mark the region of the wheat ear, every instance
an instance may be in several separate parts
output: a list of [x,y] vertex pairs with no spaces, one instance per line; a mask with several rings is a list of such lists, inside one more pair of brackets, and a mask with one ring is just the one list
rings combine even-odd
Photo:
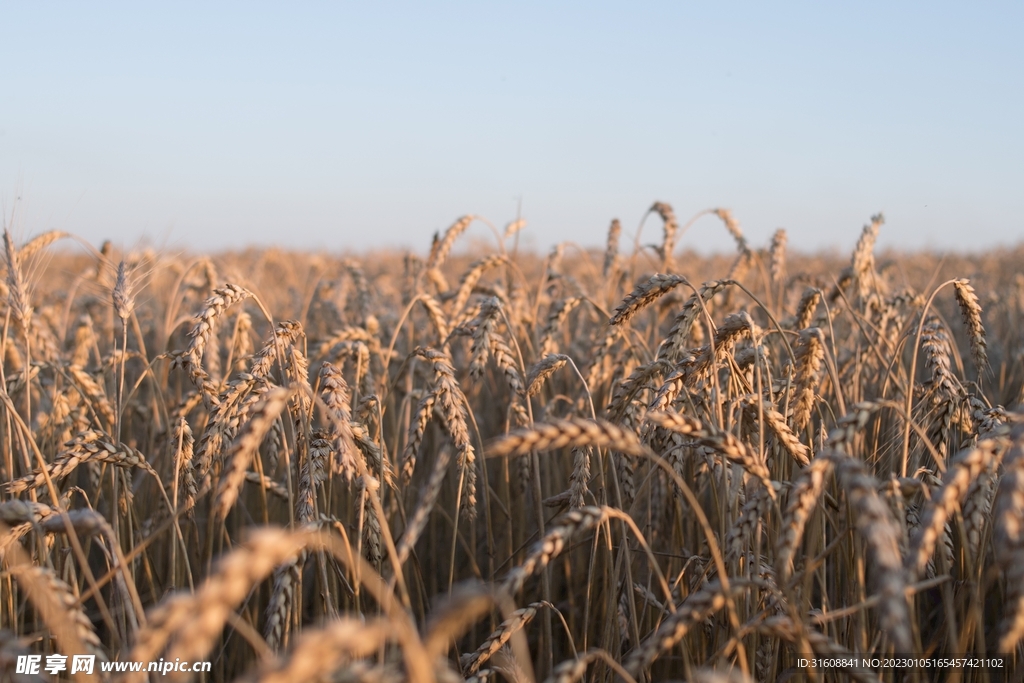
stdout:
[[476,650],[462,655],[460,659],[460,664],[467,675],[473,675],[496,653],[505,646],[514,634],[526,626],[534,618],[541,607],[549,607],[550,603],[542,602],[536,602],[514,611],[486,638]]
[[1000,627],[998,651],[1009,654],[1016,650],[1020,641],[1024,636],[1024,425],[1017,425],[1011,432],[1012,445],[1004,459],[1004,473],[999,482],[994,512],[993,545],[996,563],[1005,573],[1007,586],[1006,608]]
[[773,281],[777,283],[782,281],[785,273],[786,247],[787,243],[787,234],[785,228],[779,228],[774,232],[771,243],[770,250],[770,274]]
[[832,468],[832,458],[818,454],[800,473],[791,486],[781,528],[783,532],[779,534],[776,545],[776,572],[781,581],[787,581],[792,574],[794,559],[801,544],[805,527],[824,489],[825,478]]
[[988,466],[996,456],[999,446],[997,440],[985,440],[978,443],[976,447],[963,452],[950,462],[939,489],[934,492],[923,516],[921,527],[912,542],[911,550],[907,559],[907,566],[913,573],[919,573],[924,570],[935,549],[935,545],[947,522],[960,507],[970,485]]
[[563,551],[568,543],[574,536],[597,526],[608,519],[608,508],[589,506],[569,511],[553,523],[544,537],[536,544],[522,564],[511,570],[502,583],[502,588],[513,596],[520,591],[528,578],[544,569],[549,563]]
[[544,451],[555,450],[566,447],[607,447],[631,455],[640,455],[644,452],[641,443],[635,434],[602,419],[592,420],[580,418],[571,418],[541,423],[537,423],[532,426],[514,431],[492,443],[487,451],[488,456],[495,457],[505,456],[514,457],[525,455],[533,451]]
[[239,491],[245,478],[245,473],[254,456],[272,424],[284,409],[291,392],[285,389],[275,389],[268,392],[257,405],[252,419],[246,423],[244,430],[227,455],[228,466],[217,488],[215,499],[215,510],[218,517],[224,519],[237,500]]
[[[246,598],[253,586],[262,581],[278,566],[294,557],[305,547],[309,540],[308,535],[270,528],[263,528],[253,534],[247,543],[220,559],[214,571],[193,593],[176,593],[163,600],[157,607],[150,611],[148,624],[139,631],[130,658],[136,661],[153,661],[170,645],[165,659],[172,660],[176,657],[189,661],[201,659],[207,654],[224,627],[230,613]],[[123,683],[138,683],[145,675],[128,673]]]
[[336,672],[339,667],[347,661],[366,657],[382,647],[393,633],[386,619],[364,619],[345,617],[332,620],[318,628],[304,631],[286,657],[269,662],[250,675],[237,679],[238,683],[292,683],[296,681],[311,681],[320,680]]
[[53,480],[60,481],[67,477],[81,464],[87,462],[103,462],[124,468],[141,468],[159,480],[159,476],[149,464],[141,452],[123,443],[118,444],[101,432],[91,430],[81,433],[66,445],[66,450],[46,468],[46,473],[40,471],[9,482],[2,486],[10,493],[15,494],[27,490],[45,486],[48,477]]
[[837,475],[845,490],[855,514],[856,527],[867,543],[869,558],[872,567],[871,580],[882,599],[878,607],[880,625],[890,638],[896,652],[910,652],[914,647],[906,598],[907,576],[899,551],[900,530],[888,507],[878,495],[879,482],[867,471],[862,462],[847,456],[842,458],[837,467]]
[[608,652],[598,648],[591,649],[559,664],[552,670],[551,675],[546,678],[544,683],[574,683],[583,678],[589,665],[596,661],[601,661],[607,665],[628,683],[634,683],[628,674]]
[[677,286],[687,281],[684,277],[673,275],[655,274],[639,285],[619,304],[609,322],[613,326],[621,325],[635,316],[659,298]]
[[[4,563],[27,594],[29,599],[55,639],[63,654],[94,654],[105,660],[100,640],[78,601],[71,591],[70,586],[54,574],[52,569],[33,565],[22,549],[18,548],[3,557]],[[7,527],[0,523],[0,539],[7,535]]]
[[547,355],[531,367],[528,373],[526,381],[526,396],[532,396],[537,395],[541,390],[544,384],[553,374],[566,365],[570,359],[567,355],[553,353]]
[[[663,653],[669,650],[677,643],[696,625],[702,622],[726,605],[728,598],[720,584],[716,580],[687,598],[676,611],[663,620],[655,633],[639,644],[626,661],[625,669],[635,678],[639,676]],[[733,586],[732,590],[738,594],[738,587]]]
[[621,232],[621,224],[619,219],[613,219],[609,227],[607,235],[606,246],[603,265],[603,276],[608,277],[615,267],[618,257],[618,244]]
[[663,221],[663,242],[659,250],[663,260],[663,270],[670,271],[674,268],[674,259],[673,254],[675,247],[675,243],[679,226],[678,221],[671,206],[667,203],[661,202],[655,202],[651,207],[650,211],[658,213]]
[[955,294],[969,339],[972,358],[979,374],[984,373],[988,368],[986,333],[982,320],[982,309],[974,289],[968,279],[959,279],[954,281]]
[[795,391],[796,395],[793,410],[793,428],[794,432],[800,432],[807,426],[810,421],[815,401],[815,390],[819,381],[825,354],[824,339],[823,334],[819,328],[810,328],[800,331],[800,341],[796,350]]
[[32,310],[24,282],[21,267],[21,259],[9,231],[4,229],[4,241],[7,269],[8,305],[15,321],[23,329],[27,329]]

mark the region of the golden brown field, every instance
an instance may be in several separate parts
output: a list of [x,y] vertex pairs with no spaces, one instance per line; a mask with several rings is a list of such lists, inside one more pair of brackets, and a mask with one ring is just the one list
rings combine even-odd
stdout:
[[[715,209],[692,230],[730,230],[738,254],[706,259],[673,249],[681,230],[670,206],[658,203],[637,243],[613,222],[603,251],[568,245],[545,256],[518,253],[515,223],[503,235],[466,216],[416,254],[372,254],[358,260],[269,250],[202,256],[99,251],[60,232],[17,242],[5,231],[0,451],[0,681],[49,680],[15,669],[20,655],[93,653],[102,661],[212,661],[209,674],[169,673],[170,681],[562,681],[989,680],[1004,677],[1024,649],[1024,413],[1017,412],[1024,384],[1024,249],[970,255],[874,254],[881,216],[865,226],[851,258],[788,254],[784,231],[762,248],[749,243],[729,211]],[[913,670],[800,666],[810,653],[1002,657],[1003,670],[951,666]],[[460,253],[470,230],[494,247]],[[116,673],[111,680],[142,681],[148,674]]]

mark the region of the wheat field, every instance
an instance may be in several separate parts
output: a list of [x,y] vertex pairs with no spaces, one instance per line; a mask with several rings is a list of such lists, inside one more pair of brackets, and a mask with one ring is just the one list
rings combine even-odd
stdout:
[[[736,254],[703,258],[675,246],[684,229],[669,204],[655,203],[635,238],[613,220],[603,250],[563,244],[545,256],[518,251],[520,220],[501,230],[471,215],[461,218],[417,254],[387,252],[350,259],[269,249],[201,256],[96,248],[61,231],[18,240],[5,230],[0,445],[0,681],[49,680],[15,669],[19,655],[92,653],[101,661],[210,661],[209,674],[169,673],[173,681],[549,681],[1002,680],[1024,650],[1024,328],[1024,249],[969,255],[874,253],[883,217],[872,217],[850,257],[802,255],[779,230],[763,248],[749,243],[730,210],[703,211],[692,230],[729,230]],[[850,654],[999,657],[1004,667],[872,668],[843,658]],[[94,676],[129,683],[148,676],[129,672]],[[844,666],[815,667],[808,657],[839,657]]]

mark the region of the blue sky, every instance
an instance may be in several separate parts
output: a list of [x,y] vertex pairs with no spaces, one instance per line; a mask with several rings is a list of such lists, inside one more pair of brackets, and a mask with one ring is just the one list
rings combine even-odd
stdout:
[[[362,250],[390,246],[428,247],[431,233],[469,212],[501,225],[515,218],[520,200],[529,242],[541,249],[561,240],[600,245],[610,218],[619,217],[630,234],[654,200],[671,202],[682,220],[704,208],[730,207],[754,243],[765,243],[776,227],[787,227],[792,247],[849,249],[872,213],[886,212],[881,245],[912,248],[975,249],[1024,241],[1024,40],[1024,5],[1017,3],[558,3],[31,3],[0,1],[4,27],[0,50],[0,200],[6,222],[25,235],[59,227],[90,239],[202,249],[258,244]],[[711,218],[703,218],[682,241],[704,251],[730,248],[729,238]],[[659,228],[652,217],[644,232],[654,241]]]

